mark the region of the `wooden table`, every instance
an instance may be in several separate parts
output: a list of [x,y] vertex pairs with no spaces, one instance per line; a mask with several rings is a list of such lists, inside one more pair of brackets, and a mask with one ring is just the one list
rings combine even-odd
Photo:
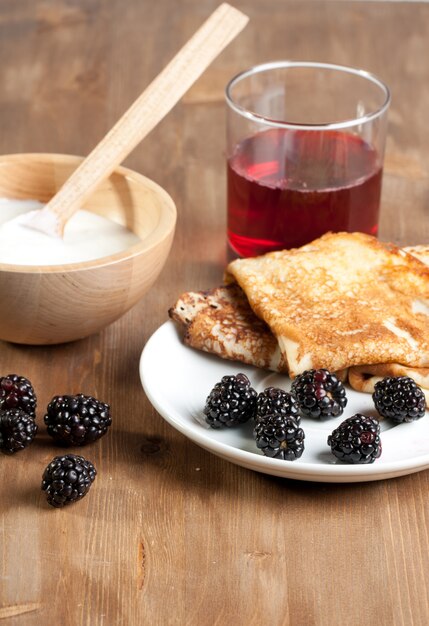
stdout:
[[[384,183],[381,238],[407,244],[429,243],[429,3],[248,0],[238,6],[251,16],[250,25],[189,92],[185,98],[127,161],[127,165],[153,178],[170,192],[178,205],[178,229],[169,261],[156,285],[130,313],[98,335],[69,345],[45,348],[0,344],[0,375],[15,372],[31,378],[38,395],[40,435],[29,449],[12,457],[1,456],[0,516],[0,623],[12,626],[204,625],[209,624],[320,626],[373,624],[391,626],[429,624],[428,569],[429,471],[381,482],[345,485],[308,483],[273,478],[234,466],[200,449],[164,422],[147,400],[139,383],[138,364],[141,350],[152,333],[167,319],[167,310],[182,290],[212,287],[220,280],[226,260],[223,87],[231,75],[254,63],[281,58],[328,61],[361,66],[376,73],[392,87],[392,101]],[[51,152],[85,154],[217,4],[206,0],[144,2],[116,0],[0,0],[0,152]],[[43,411],[53,394],[90,393],[112,404],[114,424],[108,436],[82,452],[95,463],[99,474],[90,494],[78,504],[58,511],[48,507],[39,489],[43,468],[59,450],[52,446],[43,429]]]

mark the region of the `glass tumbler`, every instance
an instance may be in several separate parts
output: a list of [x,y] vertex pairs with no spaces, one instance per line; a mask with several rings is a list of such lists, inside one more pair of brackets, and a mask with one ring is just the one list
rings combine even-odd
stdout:
[[384,152],[390,95],[388,87],[373,74],[359,69],[325,63],[280,61],[258,65],[235,76],[226,86],[227,118],[227,208],[228,242],[233,254],[244,257],[258,255],[273,250],[298,247],[315,239],[327,232],[358,231],[377,236]]

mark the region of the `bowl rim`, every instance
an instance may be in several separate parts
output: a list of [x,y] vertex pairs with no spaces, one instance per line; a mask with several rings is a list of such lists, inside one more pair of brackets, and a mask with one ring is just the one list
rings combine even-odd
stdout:
[[[116,174],[122,175],[126,179],[134,181],[152,189],[163,198],[162,209],[159,222],[151,233],[141,241],[121,251],[95,259],[80,262],[51,265],[31,265],[0,263],[0,271],[5,272],[44,274],[90,270],[114,264],[134,257],[151,250],[173,234],[175,229],[177,218],[177,208],[171,196],[157,183],[140,173],[127,167],[119,166],[113,170],[111,175]],[[30,153],[13,153],[0,156],[0,168],[3,163],[26,159],[30,162],[40,160],[73,163],[79,164],[86,157],[59,153],[42,153],[32,152]]]

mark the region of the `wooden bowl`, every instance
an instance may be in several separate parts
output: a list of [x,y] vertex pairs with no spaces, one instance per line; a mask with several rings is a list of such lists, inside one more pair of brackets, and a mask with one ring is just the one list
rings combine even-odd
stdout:
[[[176,220],[176,209],[171,197],[160,187],[139,173],[120,167],[98,189],[84,208],[126,226],[140,237],[142,241],[123,251],[97,260],[64,265],[38,266],[0,264],[0,339],[23,344],[56,344],[83,338],[101,330],[124,314],[147,292],[158,276],[168,256],[173,238]],[[19,154],[0,157],[0,198],[34,199],[47,203],[82,160],[77,156],[49,154]]]

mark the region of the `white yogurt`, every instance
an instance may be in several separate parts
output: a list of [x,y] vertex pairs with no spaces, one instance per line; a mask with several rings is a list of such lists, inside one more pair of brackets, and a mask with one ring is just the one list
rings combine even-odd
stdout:
[[40,209],[45,205],[35,200],[20,200],[0,198],[0,263],[23,265],[54,265],[81,262],[96,259],[122,251],[141,241],[139,237],[125,227],[108,219],[85,210],[80,210],[72,216],[66,225],[63,239],[55,238],[21,224],[24,214],[35,209]]

